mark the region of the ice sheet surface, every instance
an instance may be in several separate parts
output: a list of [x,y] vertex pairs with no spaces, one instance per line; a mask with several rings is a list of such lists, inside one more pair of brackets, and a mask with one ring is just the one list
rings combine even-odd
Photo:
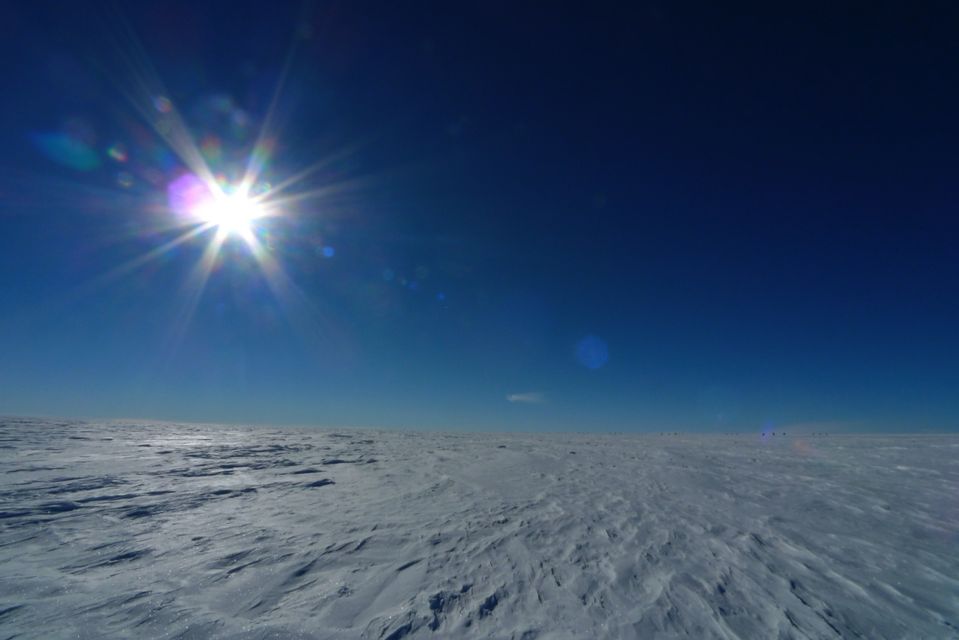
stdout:
[[665,435],[516,435],[247,428],[159,423],[127,424],[0,419],[0,638],[523,638],[959,638],[959,436]]

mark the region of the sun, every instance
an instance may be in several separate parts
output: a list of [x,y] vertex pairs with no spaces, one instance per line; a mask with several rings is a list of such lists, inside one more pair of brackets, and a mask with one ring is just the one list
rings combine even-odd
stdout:
[[254,221],[263,217],[266,213],[263,205],[254,198],[242,192],[232,193],[218,193],[196,206],[194,213],[199,220],[216,228],[219,234],[223,236],[237,235],[246,239],[252,237]]

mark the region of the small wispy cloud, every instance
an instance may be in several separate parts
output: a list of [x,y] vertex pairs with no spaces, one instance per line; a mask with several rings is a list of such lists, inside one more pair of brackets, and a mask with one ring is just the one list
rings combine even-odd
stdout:
[[545,392],[533,391],[532,392],[528,392],[508,394],[506,397],[509,402],[513,403],[517,403],[540,404],[546,402],[546,396]]

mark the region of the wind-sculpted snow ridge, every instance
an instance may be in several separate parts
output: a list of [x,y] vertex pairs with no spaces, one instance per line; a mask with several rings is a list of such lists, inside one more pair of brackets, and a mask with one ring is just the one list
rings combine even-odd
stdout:
[[959,436],[630,436],[455,434],[243,428],[174,424],[123,424],[7,419],[0,422],[0,638],[509,638],[959,638]]

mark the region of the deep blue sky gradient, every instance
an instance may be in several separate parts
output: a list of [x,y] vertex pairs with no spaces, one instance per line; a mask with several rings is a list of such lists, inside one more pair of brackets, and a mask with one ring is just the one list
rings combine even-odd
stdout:
[[[146,3],[121,6],[15,3],[5,11],[2,55],[6,62],[0,124],[0,413],[427,428],[726,431],[784,427],[904,431],[959,428],[959,15],[953,3],[788,6],[774,3],[719,8],[713,3],[636,3],[632,8],[502,3]],[[130,167],[152,167],[168,181],[183,168],[162,150],[124,94],[132,81],[120,61],[136,42],[197,138],[224,127],[211,105],[225,99],[260,125],[288,54],[291,62],[278,106],[278,146],[270,168],[276,181],[318,161],[327,161],[307,186],[336,192],[292,207],[287,218],[270,222],[271,251],[302,295],[294,303],[276,299],[241,242],[230,242],[189,323],[175,330],[187,279],[206,242],[202,238],[101,287],[96,277],[173,237],[150,231],[164,183],[150,184]],[[43,145],[66,134],[82,136],[94,157]],[[107,151],[119,141],[131,157],[121,165]],[[240,137],[234,152],[247,153],[250,139]]]

